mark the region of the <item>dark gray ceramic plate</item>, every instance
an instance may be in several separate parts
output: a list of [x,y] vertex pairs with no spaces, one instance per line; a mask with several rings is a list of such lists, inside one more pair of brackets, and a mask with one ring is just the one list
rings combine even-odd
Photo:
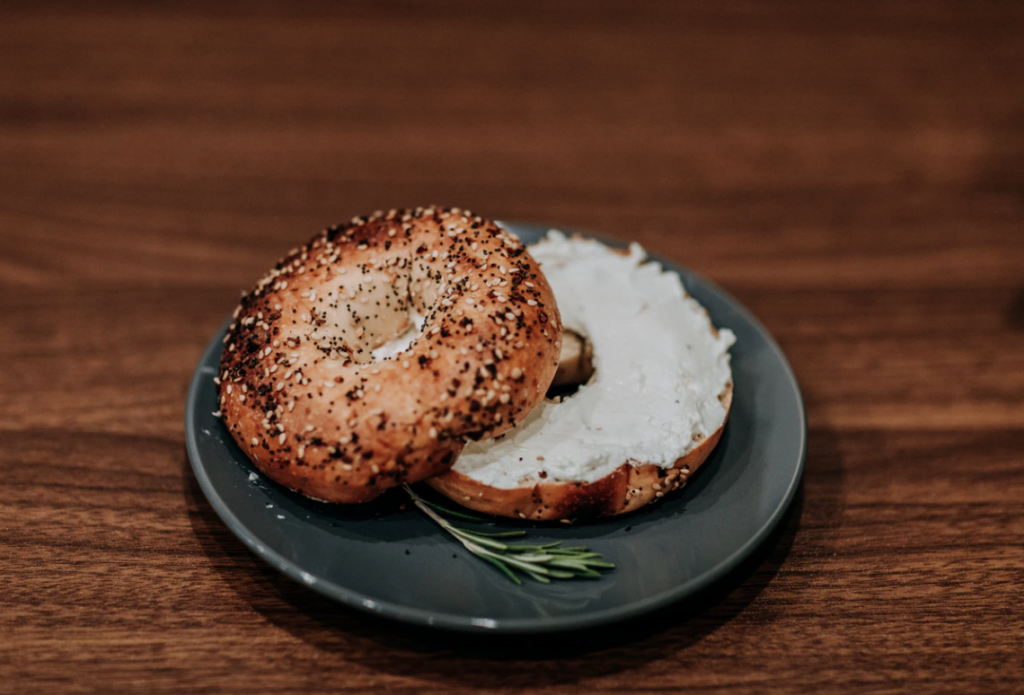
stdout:
[[[193,377],[186,410],[187,447],[198,482],[217,514],[253,552],[293,579],[348,606],[401,621],[462,631],[524,633],[578,629],[636,616],[687,596],[720,578],[753,551],[781,519],[798,486],[805,453],[806,427],[800,391],[787,361],[768,333],[743,307],[718,288],[674,263],[655,259],[681,276],[686,289],[707,308],[716,326],[732,328],[738,339],[731,351],[735,390],[730,420],[716,451],[684,490],[631,515],[595,523],[556,527],[497,521],[497,526],[528,527],[535,542],[565,541],[568,545],[589,545],[618,566],[600,579],[541,584],[526,579],[521,588],[463,549],[415,509],[400,510],[404,494],[394,490],[371,504],[351,507],[318,503],[285,490],[257,472],[213,413],[217,406],[214,383],[225,327],[211,340]],[[540,238],[549,227],[507,223],[528,244]]]

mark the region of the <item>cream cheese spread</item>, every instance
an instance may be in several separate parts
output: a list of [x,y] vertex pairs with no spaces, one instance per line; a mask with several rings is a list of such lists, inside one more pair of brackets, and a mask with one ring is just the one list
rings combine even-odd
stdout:
[[596,241],[569,237],[552,229],[544,240],[528,248],[553,289],[564,326],[585,336],[592,344],[595,375],[573,395],[560,402],[545,400],[522,422],[499,439],[468,443],[452,469],[484,484],[500,488],[514,488],[538,482],[595,482],[623,464],[652,463],[666,468],[697,446],[695,435],[708,436],[722,426],[727,413],[718,398],[732,378],[728,349],[736,339],[731,331],[721,328],[716,336],[705,310],[685,293],[679,276],[650,261],[640,245],[632,244],[626,256]]

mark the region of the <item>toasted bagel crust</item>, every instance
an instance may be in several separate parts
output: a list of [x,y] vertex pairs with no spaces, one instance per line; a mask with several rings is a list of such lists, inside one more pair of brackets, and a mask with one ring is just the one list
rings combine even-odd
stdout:
[[648,463],[624,463],[611,473],[593,482],[545,482],[514,488],[498,488],[484,484],[452,469],[427,480],[427,484],[461,505],[486,514],[539,521],[570,520],[610,516],[631,512],[684,486],[690,477],[707,459],[717,444],[725,427],[732,400],[733,389],[731,381],[719,397],[727,413],[721,427],[667,469]]
[[[326,230],[279,262],[241,302],[227,335],[218,379],[221,415],[239,446],[268,477],[296,491],[321,500],[350,503],[371,500],[389,487],[426,478],[449,468],[467,440],[496,436],[523,418],[541,400],[555,372],[561,341],[560,317],[547,281],[519,240],[490,221],[458,209],[420,208],[374,214]],[[371,352],[407,329],[412,311],[425,317],[421,333],[406,350],[389,359],[374,360]]]

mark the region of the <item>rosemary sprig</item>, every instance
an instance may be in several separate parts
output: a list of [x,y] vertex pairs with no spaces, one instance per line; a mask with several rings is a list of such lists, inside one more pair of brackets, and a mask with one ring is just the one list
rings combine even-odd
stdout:
[[601,570],[609,570],[615,567],[598,553],[590,551],[584,546],[565,548],[558,542],[539,545],[510,545],[495,539],[519,538],[525,536],[527,532],[520,530],[488,533],[456,527],[437,512],[476,522],[485,521],[480,517],[454,510],[422,498],[406,484],[405,489],[417,508],[459,541],[467,550],[493,565],[515,583],[521,585],[522,581],[513,570],[517,570],[542,583],[549,583],[553,579],[598,578]]

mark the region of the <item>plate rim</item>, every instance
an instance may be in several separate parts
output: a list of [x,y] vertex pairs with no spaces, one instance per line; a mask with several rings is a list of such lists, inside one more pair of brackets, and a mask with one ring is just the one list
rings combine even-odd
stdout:
[[[806,457],[808,432],[805,404],[795,373],[773,336],[748,308],[721,287],[679,263],[648,252],[648,258],[675,272],[675,268],[683,269],[718,293],[765,337],[769,347],[782,366],[796,398],[800,424],[798,461],[781,502],[757,531],[729,556],[704,573],[672,588],[641,600],[580,615],[502,619],[452,615],[373,598],[308,572],[276,551],[258,542],[254,535],[234,513],[218,492],[200,462],[197,428],[194,422],[201,385],[209,376],[203,369],[210,353],[221,350],[222,336],[232,318],[226,319],[203,351],[190,381],[185,410],[186,447],[192,470],[207,500],[218,516],[232,532],[251,552],[294,581],[348,607],[395,621],[457,632],[484,634],[532,634],[565,632],[616,622],[647,613],[670,604],[709,586],[737,567],[770,535],[791,505],[802,478]],[[570,234],[575,233],[620,247],[628,242],[583,230],[537,223],[502,221],[514,231],[516,227],[538,230],[558,229]]]

